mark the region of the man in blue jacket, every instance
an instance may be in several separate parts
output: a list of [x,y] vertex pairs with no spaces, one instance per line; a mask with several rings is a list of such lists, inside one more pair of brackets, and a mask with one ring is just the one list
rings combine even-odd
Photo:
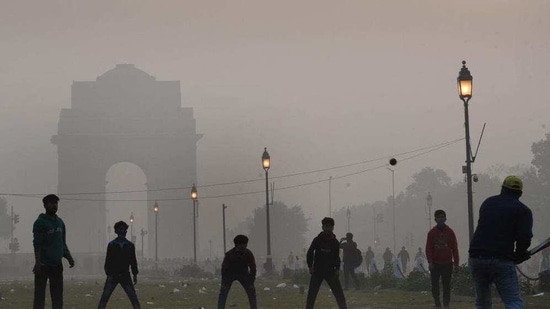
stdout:
[[43,205],[45,209],[45,213],[39,215],[33,225],[33,244],[35,256],[35,264],[33,268],[34,278],[34,296],[33,309],[43,309],[45,306],[46,287],[48,279],[49,280],[52,305],[52,309],[61,309],[63,306],[63,271],[62,258],[67,258],[71,269],[75,263],[66,244],[66,230],[63,220],[56,215],[58,208],[59,198],[53,194],[49,194],[43,198]]
[[527,250],[531,243],[533,219],[531,210],[518,199],[522,196],[523,185],[522,180],[515,176],[507,176],[503,182],[500,195],[490,197],[484,201],[480,208],[478,224],[469,248],[469,265],[475,285],[476,295],[475,305],[477,309],[492,309],[491,292],[490,285],[494,283],[507,309],[520,309],[524,308],[516,272],[515,266],[530,258]]

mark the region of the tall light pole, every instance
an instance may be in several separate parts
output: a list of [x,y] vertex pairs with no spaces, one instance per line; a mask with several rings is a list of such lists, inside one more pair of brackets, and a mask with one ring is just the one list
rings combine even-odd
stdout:
[[395,187],[394,174],[394,170],[390,168],[386,168],[391,172],[392,176],[392,212],[393,232],[393,251],[395,254],[396,250],[396,228],[395,209]]
[[271,273],[272,269],[271,243],[270,236],[270,223],[269,200],[269,196],[268,175],[268,171],[270,167],[270,156],[268,152],[267,153],[267,148],[264,148],[264,151],[262,155],[262,166],[265,170],[266,186],[266,217],[267,239],[267,249],[266,268],[266,272]]
[[133,234],[134,228],[133,230],[134,216],[132,211],[129,219],[130,223],[131,235],[130,234],[131,238],[131,241],[134,242],[134,232]]
[[225,216],[225,209],[228,207],[224,204],[222,204],[222,218],[223,236],[223,251],[224,255],[226,251],[226,233]]
[[158,259],[158,220],[159,206],[156,200],[153,209],[153,210],[155,214],[155,264],[157,267]]
[[430,192],[428,192],[428,194],[426,198],[426,204],[428,208],[428,225],[429,229],[427,230],[431,230],[432,222],[432,216],[431,218],[432,210],[433,198]]
[[197,252],[196,235],[196,201],[198,197],[197,189],[196,188],[194,183],[191,190],[191,197],[193,201],[193,241],[194,249],[193,253],[194,261],[195,265],[197,262],[197,257],[196,250]]
[[472,171],[471,167],[472,159],[472,155],[470,141],[469,121],[468,104],[472,96],[473,78],[469,70],[466,66],[466,61],[462,61],[462,66],[457,79],[459,98],[464,102],[465,128],[466,152],[466,166],[463,166],[463,173],[466,173],[467,189],[468,213],[469,241],[471,241],[474,232],[473,213],[472,179]]

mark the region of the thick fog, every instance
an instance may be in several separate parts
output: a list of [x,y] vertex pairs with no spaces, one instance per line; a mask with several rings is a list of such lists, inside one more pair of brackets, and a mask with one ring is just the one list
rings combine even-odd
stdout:
[[[1,163],[0,191],[21,218],[14,231],[23,252],[32,252],[32,223],[43,209],[39,197],[47,193],[58,193],[57,147],[50,140],[56,134],[61,109],[71,107],[71,86],[74,81],[91,81],[121,63],[131,64],[161,81],[180,81],[183,107],[192,107],[200,139],[197,144],[197,184],[199,192],[199,214],[198,223],[199,259],[222,255],[222,204],[226,204],[227,229],[234,229],[265,203],[265,184],[261,158],[265,146],[271,155],[270,182],[275,182],[274,200],[293,206],[300,205],[309,222],[306,243],[320,230],[320,220],[332,210],[342,212],[347,207],[388,200],[392,193],[392,174],[383,166],[391,156],[399,159],[394,169],[396,197],[413,182],[412,175],[427,167],[444,170],[454,183],[462,182],[465,147],[464,136],[464,109],[457,92],[456,78],[464,59],[474,78],[473,97],[470,102],[470,128],[474,150],[485,122],[486,127],[473,173],[490,173],[501,167],[529,166],[532,159],[531,144],[545,137],[550,109],[550,61],[550,2],[543,0],[519,1],[496,0],[451,2],[430,0],[418,1],[115,1],[3,1],[0,17],[0,107]],[[134,202],[107,202],[109,224],[135,216],[134,233],[147,228],[147,218],[153,206],[144,192],[115,195],[110,198],[142,200]],[[141,167],[122,161],[105,174],[106,191],[146,190],[148,181]],[[466,190],[460,197],[463,217],[449,217],[448,225],[455,226],[465,254],[467,241]],[[401,246],[406,233],[426,234],[427,224],[425,213],[420,214],[421,222],[406,231],[399,231],[397,246]],[[379,231],[387,236],[383,247],[392,247],[390,218],[386,218]],[[342,237],[348,227],[343,215],[336,222],[337,237]],[[371,214],[354,218],[353,226],[373,224]],[[107,239],[89,240],[91,251],[103,250]],[[372,235],[355,235],[362,249],[372,243]],[[7,253],[9,240],[1,240],[0,252]],[[60,211],[76,202],[61,199]],[[398,225],[410,222],[406,214],[397,217]],[[152,245],[145,239],[145,254],[151,256]],[[425,246],[419,235],[411,246]],[[188,183],[172,183],[168,187],[189,187]],[[186,200],[190,195],[187,188],[178,192]],[[486,196],[475,196],[475,209]],[[232,182],[239,184],[204,187],[200,186]],[[434,196],[434,208],[445,205]],[[426,148],[449,142],[442,149]],[[275,256],[289,255],[274,248]],[[416,156],[419,149],[434,150]],[[353,165],[378,158],[383,160]]]

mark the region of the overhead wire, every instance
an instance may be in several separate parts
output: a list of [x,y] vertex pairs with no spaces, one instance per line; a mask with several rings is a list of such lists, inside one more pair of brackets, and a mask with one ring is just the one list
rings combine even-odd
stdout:
[[[151,199],[100,199],[80,198],[64,197],[63,200],[78,201],[103,202],[141,202],[164,201],[184,201],[191,200],[191,198],[173,198]],[[459,141],[463,140],[463,138],[439,144],[435,146],[420,148],[426,150],[416,154],[400,159],[400,161],[406,161],[433,152],[451,145]],[[321,169],[313,171],[290,174],[276,177],[272,177],[272,179],[294,176],[310,173],[330,170],[339,168],[346,167],[378,161],[387,157],[377,159],[367,160],[360,163],[353,163],[337,167]],[[227,194],[208,196],[202,196],[201,199],[209,199],[231,197],[256,194],[265,193],[265,190],[259,190],[257,191],[253,191]],[[347,174],[332,177],[332,180],[340,179],[387,167],[387,163],[384,164]],[[301,187],[312,185],[329,181],[327,178],[319,180],[283,187],[276,188],[276,191],[286,190]],[[0,193],[0,195],[38,198],[39,194],[6,193]],[[414,151],[409,151],[395,156],[417,152],[418,150]],[[148,190],[137,191],[140,192],[145,192]],[[136,193],[134,192],[126,192],[129,193]]]

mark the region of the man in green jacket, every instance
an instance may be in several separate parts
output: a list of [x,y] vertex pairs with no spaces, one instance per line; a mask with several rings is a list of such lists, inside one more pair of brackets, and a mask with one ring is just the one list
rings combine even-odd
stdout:
[[63,272],[62,257],[67,259],[71,268],[73,268],[75,263],[66,244],[66,231],[64,223],[56,214],[58,207],[59,198],[55,194],[51,194],[44,197],[42,201],[45,209],[45,213],[39,215],[33,226],[33,243],[35,255],[35,264],[33,270],[35,277],[34,303],[33,309],[43,309],[45,306],[45,300],[46,286],[48,279],[50,282],[50,291],[52,303],[52,309],[61,309],[63,306]]

